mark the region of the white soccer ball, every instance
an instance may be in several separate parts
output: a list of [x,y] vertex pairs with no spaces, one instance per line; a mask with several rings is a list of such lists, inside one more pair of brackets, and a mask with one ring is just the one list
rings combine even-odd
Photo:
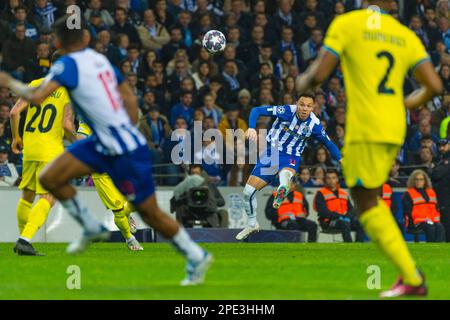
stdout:
[[225,49],[226,43],[226,39],[223,33],[217,30],[209,30],[204,36],[202,42],[203,47],[211,54],[216,54],[223,51]]

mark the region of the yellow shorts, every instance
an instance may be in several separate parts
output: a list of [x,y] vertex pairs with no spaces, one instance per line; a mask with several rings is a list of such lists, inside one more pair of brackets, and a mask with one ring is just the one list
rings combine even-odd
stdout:
[[126,199],[116,187],[113,182],[111,178],[106,174],[93,174],[92,176],[93,182],[99,196],[103,203],[108,209],[113,210],[121,210],[124,206],[127,201]]
[[31,161],[23,161],[22,175],[22,179],[18,189],[25,189],[33,191],[37,194],[46,194],[49,192],[43,188],[39,181],[39,175],[42,170],[49,162]]
[[344,146],[343,153],[342,167],[346,184],[349,187],[361,186],[371,190],[382,186],[388,179],[391,168],[401,146],[393,144],[373,143],[351,143]]

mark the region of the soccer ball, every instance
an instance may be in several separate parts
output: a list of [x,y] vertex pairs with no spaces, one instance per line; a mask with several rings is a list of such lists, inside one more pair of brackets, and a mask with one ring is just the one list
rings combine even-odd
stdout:
[[223,33],[217,30],[209,30],[204,36],[202,42],[203,47],[211,54],[216,54],[224,50],[226,45],[226,39]]

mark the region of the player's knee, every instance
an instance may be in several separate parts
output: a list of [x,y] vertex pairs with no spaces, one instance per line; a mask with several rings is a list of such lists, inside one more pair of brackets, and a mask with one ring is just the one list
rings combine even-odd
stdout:
[[256,189],[252,186],[248,184],[246,184],[243,191],[244,200],[246,201],[250,201],[254,195],[256,191]]

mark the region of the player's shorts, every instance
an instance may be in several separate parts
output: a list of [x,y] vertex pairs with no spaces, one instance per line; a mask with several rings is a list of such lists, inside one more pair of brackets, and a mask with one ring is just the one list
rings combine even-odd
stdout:
[[110,156],[103,154],[96,150],[96,143],[91,136],[85,139],[78,141],[70,146],[68,150],[72,155],[82,162],[89,166],[97,173],[107,173],[123,195],[131,202],[135,205],[138,205],[155,193],[155,188],[152,176],[152,166],[150,156],[150,152],[147,146],[143,146],[131,152],[122,155]]
[[373,143],[352,143],[344,145],[343,154],[342,166],[346,184],[349,188],[360,186],[369,189],[373,189],[381,187],[388,179],[391,168],[401,146],[393,144]]
[[115,186],[111,178],[106,174],[92,174],[92,178],[94,185],[101,200],[105,206],[107,208],[114,211],[123,209],[124,206],[127,201],[126,199]]
[[23,161],[22,175],[22,179],[18,189],[25,189],[33,191],[37,194],[45,194],[49,192],[40,184],[39,179],[39,175],[42,170],[49,162],[31,161]]
[[252,175],[260,178],[270,184],[274,185],[278,181],[277,176],[278,172],[285,168],[291,168],[297,172],[301,162],[301,158],[294,155],[289,155],[285,153],[279,152],[278,153],[272,151],[269,147],[266,151],[264,151],[258,160],[251,174]]

